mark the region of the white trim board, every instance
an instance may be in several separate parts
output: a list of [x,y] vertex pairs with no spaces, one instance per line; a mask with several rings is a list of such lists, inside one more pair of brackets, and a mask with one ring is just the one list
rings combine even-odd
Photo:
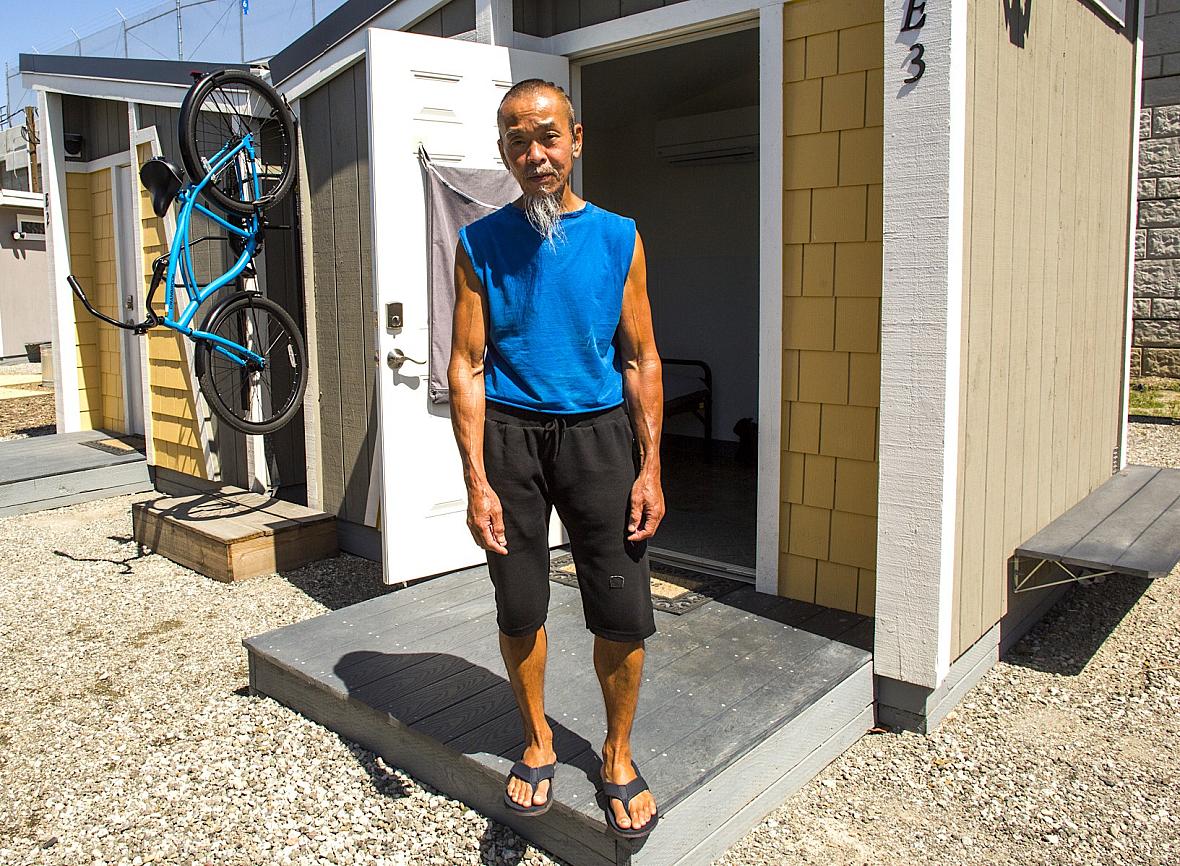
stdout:
[[[883,213],[883,288],[881,322],[881,377],[875,657],[875,674],[935,689],[950,669],[956,519],[964,226],[967,0],[953,0],[936,10],[930,8],[919,31],[901,32],[908,12],[903,5],[888,9],[884,30],[885,78]],[[904,82],[912,73],[908,59],[917,40],[924,46],[925,73],[915,85]]]
[[178,108],[189,89],[189,85],[155,83],[88,77],[26,73],[21,74],[22,86],[40,92],[50,92],[95,98],[109,99]]
[[65,278],[70,274],[68,238],[68,212],[65,187],[65,172],[62,163],[62,111],[60,94],[40,90],[36,93],[42,125],[43,176],[46,187],[46,235],[51,287],[52,342],[54,346],[54,376],[56,420],[58,433],[76,432],[81,429],[77,362],[77,338],[75,326],[73,294]]
[[1124,354],[1121,384],[1121,410],[1119,432],[1119,470],[1124,469],[1128,463],[1127,450],[1130,378],[1130,366],[1133,338],[1133,319],[1135,276],[1135,239],[1137,227],[1139,162],[1139,116],[1142,109],[1142,98],[1143,34],[1145,11],[1145,0],[1139,0],[1134,59],[1132,132],[1130,154],[1130,179],[1128,191],[1128,235],[1126,281],[1126,297],[1124,313]]
[[783,100],[784,58],[783,6],[777,4],[762,8],[759,18],[759,115],[760,233],[759,256],[759,386],[756,590],[777,595],[780,543],[782,418],[783,268]]

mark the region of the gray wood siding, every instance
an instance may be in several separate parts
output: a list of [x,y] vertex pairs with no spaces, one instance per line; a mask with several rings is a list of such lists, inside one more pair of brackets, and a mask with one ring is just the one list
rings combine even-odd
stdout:
[[469,32],[476,28],[476,19],[475,0],[454,0],[409,28],[409,32],[446,38]]
[[62,95],[63,123],[63,132],[81,134],[84,140],[83,159],[88,161],[108,156],[120,152],[128,152],[130,147],[127,108],[126,102],[68,95]]
[[[1133,34],[1121,32],[1087,5],[1072,0],[1043,0],[1032,5],[1027,35],[1009,32],[1000,3],[971,2],[969,20],[964,278],[962,317],[959,469],[952,647],[959,656],[1006,614],[1018,614],[1036,598],[1011,595],[1006,565],[1014,549],[1109,478],[1119,434],[1128,246],[1129,158],[1133,131]],[[1131,2],[1127,20],[1138,17]]]
[[684,0],[513,0],[514,29],[518,32],[544,37],[674,4]]
[[376,446],[377,410],[374,352],[375,313],[372,298],[366,66],[361,61],[301,100],[301,116],[314,243],[312,264],[320,383],[321,490],[323,510],[353,523],[364,523],[371,467]]

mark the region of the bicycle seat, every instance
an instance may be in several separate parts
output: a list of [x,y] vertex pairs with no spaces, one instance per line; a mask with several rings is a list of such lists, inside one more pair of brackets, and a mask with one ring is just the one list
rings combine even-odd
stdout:
[[163,157],[154,157],[144,163],[140,171],[141,182],[151,195],[153,208],[157,216],[163,218],[176,197],[183,184],[181,170]]

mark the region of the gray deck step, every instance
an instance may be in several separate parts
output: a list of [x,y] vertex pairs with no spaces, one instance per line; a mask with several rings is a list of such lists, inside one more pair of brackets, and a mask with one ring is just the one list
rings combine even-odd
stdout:
[[610,835],[595,793],[606,720],[592,661],[593,636],[585,629],[578,590],[554,583],[547,629],[549,642],[546,703],[560,761],[554,778],[555,806],[541,819],[520,819],[502,801],[505,774],[524,746],[514,700],[500,657],[491,584],[483,567],[457,572],[243,641],[250,656],[251,686],[370,749],[435,788],[508,825],[535,844],[574,864],[699,864],[715,858],[873,725],[871,655],[846,641],[864,639],[866,619],[741,589],[681,616],[656,611],[657,634],[650,638],[632,743],[637,760],[664,816],[646,842],[638,846]]
[[101,498],[152,489],[145,456],[136,451],[120,454],[109,453],[84,444],[112,438],[112,434],[101,431],[91,430],[0,442],[0,516],[28,513]]

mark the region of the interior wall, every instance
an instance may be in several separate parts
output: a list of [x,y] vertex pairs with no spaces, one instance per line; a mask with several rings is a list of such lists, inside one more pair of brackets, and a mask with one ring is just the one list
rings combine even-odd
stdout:
[[[581,106],[585,135],[582,194],[597,205],[635,219],[645,247],[656,343],[662,356],[705,360],[712,367],[714,388],[714,437],[737,441],[732,429],[738,418],[758,416],[758,161],[688,167],[669,164],[656,155],[658,120],[758,104],[758,48],[757,29],[582,67]],[[664,367],[668,394],[693,389],[695,368]],[[687,414],[665,420],[666,432],[701,436],[702,424]]]

